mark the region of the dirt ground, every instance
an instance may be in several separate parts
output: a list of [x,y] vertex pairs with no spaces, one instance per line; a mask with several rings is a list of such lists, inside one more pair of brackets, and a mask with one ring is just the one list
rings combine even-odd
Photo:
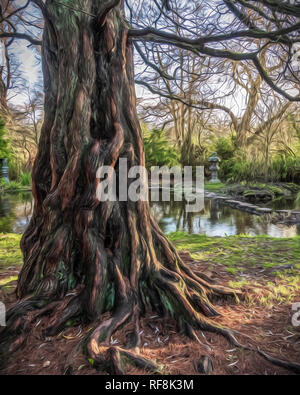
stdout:
[[[141,355],[157,362],[161,367],[160,374],[173,374],[177,375],[194,374],[200,374],[197,368],[199,359],[203,356],[209,356],[213,363],[213,374],[232,375],[254,374],[259,375],[294,374],[287,370],[273,365],[254,352],[236,348],[220,335],[197,331],[200,344],[177,332],[176,324],[170,319],[161,318],[154,314],[150,314],[141,321],[142,341],[143,346],[140,351]],[[300,291],[293,295],[293,299],[284,304],[280,302],[267,305],[259,303],[264,293],[266,282],[269,282],[272,275],[267,272],[259,273],[253,269],[249,268],[243,272],[248,280],[247,284],[255,281],[256,285],[252,288],[247,285],[242,290],[253,297],[241,301],[229,300],[216,300],[216,306],[221,315],[214,320],[219,323],[236,330],[250,337],[239,336],[239,341],[244,344],[250,344],[278,358],[300,363],[300,328],[293,327],[291,321],[293,312],[291,307],[293,302],[300,302]],[[44,374],[51,375],[72,374],[77,375],[104,375],[93,367],[93,361],[87,359],[76,346],[93,327],[79,327],[67,329],[54,338],[42,338],[42,330],[47,324],[47,318],[37,322],[27,342],[26,346],[11,356],[10,360],[0,374],[5,375],[15,374],[20,375]],[[196,270],[201,271],[213,280],[220,283],[225,284],[232,280],[232,275],[224,270],[223,265],[213,264],[206,265],[201,262],[195,262],[187,252],[181,252],[182,258]],[[115,333],[112,340],[113,344],[122,346],[126,343],[126,339],[132,328],[128,326]],[[9,306],[15,302],[13,287],[8,290],[0,289],[0,298]],[[127,374],[150,374],[128,364]],[[15,274],[15,268],[8,269]],[[2,277],[11,273],[1,273]],[[72,369],[66,369],[71,364]]]

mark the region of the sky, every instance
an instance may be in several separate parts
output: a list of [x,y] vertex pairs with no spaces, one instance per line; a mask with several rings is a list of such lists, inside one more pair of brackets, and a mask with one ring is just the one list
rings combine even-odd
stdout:
[[[34,51],[28,47],[27,41],[23,40],[15,40],[12,50],[20,63],[20,69],[24,78],[28,82],[29,87],[33,88],[38,81],[39,73],[41,65],[37,60]],[[136,84],[135,88],[137,97],[147,99],[153,100],[153,94],[146,89]],[[237,105],[237,98],[235,97],[229,96],[226,100],[225,104],[231,108],[237,115],[240,110],[239,106]],[[17,106],[22,106],[26,100],[26,96],[19,93],[14,96],[11,100],[12,103]],[[241,103],[244,98],[239,97],[238,102]]]
[[[28,83],[31,88],[38,82],[38,76],[41,66],[37,61],[36,57],[34,53],[31,49],[27,47],[28,43],[24,40],[15,40],[13,51],[19,61],[21,66],[20,69],[25,79]],[[12,100],[13,105],[21,106],[25,101],[25,96],[21,94],[17,94]],[[145,97],[147,94],[149,97],[149,92],[145,89],[138,85],[136,85],[136,93],[138,97]]]
[[[32,49],[30,49],[27,40],[15,40],[11,47],[11,49],[14,53],[20,63],[20,69],[25,79],[30,87],[33,87],[36,82],[37,84],[39,77],[39,73],[41,66],[39,62],[37,61],[35,53]],[[246,97],[242,97],[241,93],[236,93],[236,97],[229,96],[224,104],[231,108],[237,116],[240,112]],[[136,89],[137,97],[148,98],[153,99],[153,94],[149,93],[148,90],[136,84]],[[21,105],[25,102],[25,97],[21,94],[16,94],[12,100],[12,103],[16,105]],[[2,60],[2,56],[0,56],[0,63]],[[23,1],[25,0],[18,0]]]
[[[39,77],[39,73],[41,66],[36,60],[34,51],[28,47],[28,42],[24,40],[15,40],[11,47],[11,49],[17,57],[20,63],[21,71],[29,86],[33,87],[36,82],[38,82]],[[240,115],[242,110],[245,105],[245,92],[236,92],[235,96],[230,95],[229,97],[225,99],[224,104],[231,108],[236,115]],[[142,98],[149,98],[150,100],[154,100],[154,95],[148,92],[148,90],[136,84],[136,89],[137,97]],[[12,100],[13,104],[17,105],[21,105],[25,102],[25,97],[21,94],[17,94]],[[25,4],[27,0],[16,0],[20,6]],[[215,0],[210,1],[206,3],[211,7]],[[187,0],[182,0],[181,4],[187,2]],[[231,22],[226,19],[226,23]],[[133,5],[136,1],[132,0]],[[0,63],[1,61],[1,55],[0,57]]]
[[[20,70],[23,76],[27,82],[29,87],[33,88],[39,79],[39,73],[41,69],[41,64],[37,58],[36,53],[29,46],[27,40],[15,40],[11,48],[14,54],[17,58],[20,63]],[[237,116],[239,115],[245,102],[244,92],[238,91],[233,95],[229,95],[225,100],[224,104],[230,108]],[[136,93],[138,98],[148,99],[152,101],[156,100],[154,95],[145,88],[139,85],[135,85]],[[11,99],[11,103],[17,106],[22,106],[26,101],[26,96],[21,93],[17,94],[13,93],[14,97]],[[222,112],[220,115],[224,115]]]
[[[15,55],[20,63],[20,69],[24,78],[28,84],[31,89],[38,81],[38,76],[41,65],[37,61],[34,53],[27,45],[29,44],[24,40],[15,40],[13,50]],[[20,93],[15,96],[12,100],[13,105],[21,105],[25,102],[25,97]]]

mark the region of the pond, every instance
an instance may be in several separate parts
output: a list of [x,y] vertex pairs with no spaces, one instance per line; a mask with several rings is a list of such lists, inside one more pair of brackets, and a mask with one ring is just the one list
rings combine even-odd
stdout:
[[[205,234],[209,236],[225,236],[245,234],[256,235],[266,234],[273,237],[292,237],[300,234],[300,224],[294,225],[273,224],[261,217],[237,210],[221,204],[209,199],[205,199],[205,206],[201,213],[185,213],[185,202],[152,202],[151,207],[152,211],[162,230],[166,233],[183,230],[189,233],[201,234]],[[23,233],[29,223],[33,208],[33,200],[31,192],[21,192],[23,193],[7,194],[0,196],[0,232],[5,233]],[[285,206],[283,201],[281,201],[277,208],[283,209],[284,208],[289,209],[293,208],[293,201],[287,201]]]
[[32,214],[33,208],[33,198],[31,192],[21,192],[19,193],[15,193],[0,195],[0,233],[23,233],[29,223]]
[[151,203],[152,210],[162,230],[166,233],[183,230],[192,234],[204,234],[208,236],[226,236],[246,234],[253,235],[268,235],[274,237],[293,237],[300,234],[300,224],[295,225],[273,224],[265,217],[250,214],[244,211],[237,210],[225,205],[210,199],[205,199],[205,206],[201,213],[186,213],[184,202],[159,202]]

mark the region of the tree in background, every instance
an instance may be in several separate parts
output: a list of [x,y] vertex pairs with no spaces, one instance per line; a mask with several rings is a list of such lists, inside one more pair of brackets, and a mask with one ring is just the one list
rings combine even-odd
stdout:
[[[156,97],[156,101],[146,96],[140,100],[138,109],[141,117],[144,121],[167,130],[168,135],[175,143],[181,151],[181,164],[197,164],[197,159],[205,164],[204,154],[209,155],[208,150],[204,148],[200,141],[203,133],[213,137],[219,137],[229,133],[235,136],[234,140],[236,151],[250,151],[248,146],[255,145],[269,126],[282,119],[292,102],[274,92],[250,62],[238,62],[226,59],[219,59],[215,60],[208,57],[201,57],[181,49],[172,49],[171,53],[162,50],[162,46],[158,44],[146,43],[143,49],[150,59],[136,77],[136,84],[148,88]],[[258,53],[259,60],[269,74],[275,77],[283,62],[282,56],[266,60],[266,49]],[[139,66],[145,58],[141,47],[135,44],[139,58]],[[149,67],[149,63],[159,65],[158,70]],[[259,42],[253,42],[253,47],[259,48]],[[294,88],[297,92],[299,83],[295,81]],[[251,46],[251,40],[247,43]],[[294,111],[298,108],[294,105]]]
[[[2,61],[0,65],[0,115],[4,120],[6,124],[7,134],[11,142],[11,152],[9,164],[10,172],[10,178],[17,180],[21,177],[23,172],[31,171],[37,150],[43,112],[43,89],[41,84],[37,83],[35,87],[30,87],[28,82],[24,77],[21,64],[16,54],[18,48],[11,35],[15,34],[17,30],[24,33],[19,33],[21,37],[27,33],[40,32],[42,27],[42,20],[37,13],[32,13],[32,6],[28,9],[30,1],[18,2],[14,2],[7,0],[3,0],[1,4],[0,27],[0,40],[2,51]],[[16,105],[14,100],[17,95],[24,100],[24,104]],[[39,54],[38,46],[31,43],[27,46],[31,46],[38,57]]]

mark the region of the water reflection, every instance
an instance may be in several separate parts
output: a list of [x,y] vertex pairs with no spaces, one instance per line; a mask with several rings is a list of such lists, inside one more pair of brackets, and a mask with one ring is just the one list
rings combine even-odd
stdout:
[[296,202],[296,196],[293,196],[289,197],[283,197],[275,199],[267,203],[262,205],[262,206],[271,208],[274,210],[298,210],[299,208]]
[[[220,236],[244,234],[256,235],[265,234],[275,237],[292,237],[300,234],[300,225],[292,225],[272,224],[261,217],[249,214],[218,203],[214,200],[206,199],[203,211],[199,213],[187,213],[185,209],[185,203],[172,201],[168,202],[152,202],[151,207],[152,211],[160,226],[165,233],[169,233],[175,231],[183,230],[191,234],[205,234],[209,236]],[[10,194],[0,196],[0,232],[6,233],[10,232],[17,233],[23,233],[29,223],[33,208],[33,201],[31,192]],[[281,201],[280,208],[291,208],[284,206]]]
[[5,233],[23,233],[29,223],[32,214],[33,208],[33,200],[31,192],[23,192],[21,193],[8,194],[0,196],[0,232]]
[[205,234],[209,236],[220,236],[244,234],[257,235],[266,234],[275,237],[292,237],[300,234],[300,225],[292,225],[272,224],[261,217],[237,210],[235,210],[228,206],[223,205],[214,200],[205,199],[205,209],[200,213],[185,213],[185,202],[155,202],[151,203],[152,210],[162,230],[166,233],[183,230],[191,234]]

